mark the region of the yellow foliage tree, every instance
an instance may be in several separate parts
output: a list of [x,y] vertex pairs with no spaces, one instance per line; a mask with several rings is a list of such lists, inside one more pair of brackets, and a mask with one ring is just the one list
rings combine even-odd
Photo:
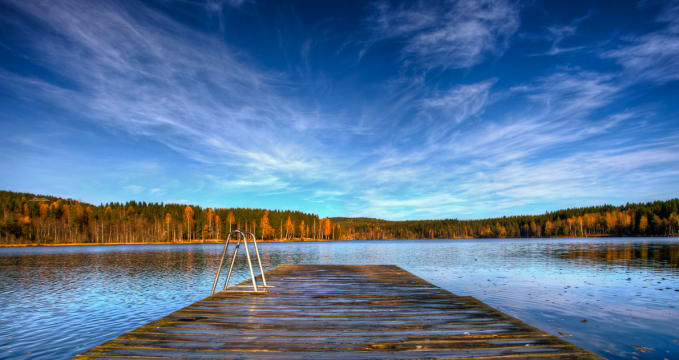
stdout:
[[265,239],[272,238],[274,234],[275,230],[274,229],[270,224],[269,219],[269,212],[265,211],[260,221],[261,233],[262,238]]
[[212,208],[208,208],[207,211],[207,215],[206,213],[207,218],[208,224],[207,223],[208,228],[206,236],[209,238],[212,236],[213,226],[213,222],[215,214],[213,209]]
[[648,226],[648,218],[644,215],[645,216],[641,216],[639,223],[639,228],[640,232],[644,233],[647,230]]
[[185,224],[186,222],[188,235],[188,240],[191,241],[192,235],[192,230],[191,232],[193,221],[194,223],[194,212],[193,210],[190,206],[186,206],[184,210]]
[[215,215],[215,224],[216,238],[220,240],[220,236],[221,224],[219,215]]
[[49,210],[49,205],[45,204],[46,203],[41,203],[39,209],[40,216],[41,218],[45,218],[47,214],[48,208]]
[[172,218],[170,213],[168,211],[165,216],[165,220],[166,230],[167,234],[166,235],[169,240],[170,232],[170,225],[172,221]]
[[289,215],[288,217],[285,224],[286,234],[286,239],[288,239],[294,237],[294,224]]
[[300,224],[299,225],[300,239],[304,238],[305,237],[305,233],[306,227],[304,221],[305,220],[301,220]]
[[544,227],[545,229],[544,231],[545,235],[550,236],[552,235],[553,225],[551,221],[547,220]]
[[327,239],[328,239],[332,231],[332,227],[331,220],[328,218],[323,218],[325,219],[321,219],[321,227],[323,236]]
[[235,223],[235,219],[234,215],[232,211],[229,211],[229,212],[227,216],[227,220],[229,224],[229,232],[233,231],[232,230],[232,224]]

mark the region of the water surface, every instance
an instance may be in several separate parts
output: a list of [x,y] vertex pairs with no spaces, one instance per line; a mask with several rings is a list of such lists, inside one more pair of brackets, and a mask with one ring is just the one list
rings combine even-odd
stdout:
[[[671,359],[679,357],[679,279],[679,239],[638,238],[608,239],[403,240],[290,243],[261,243],[262,260],[267,269],[283,263],[336,264],[395,264],[435,284],[460,295],[471,295],[534,326],[609,358]],[[221,250],[220,245],[136,245],[124,246],[51,247],[45,248],[0,248],[0,358],[64,359],[206,297],[209,293]],[[242,260],[234,276],[235,281],[245,280],[247,273]]]

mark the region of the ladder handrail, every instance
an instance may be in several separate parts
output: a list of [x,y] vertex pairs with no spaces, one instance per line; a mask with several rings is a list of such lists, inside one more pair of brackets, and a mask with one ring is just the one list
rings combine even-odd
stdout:
[[224,287],[224,289],[227,289],[228,285],[236,259],[240,245],[241,241],[243,237],[242,232],[239,231],[239,236],[238,241],[236,245],[232,259],[227,276]]
[[243,241],[245,246],[244,246],[246,254],[246,257],[250,272],[254,291],[256,292],[258,291],[255,277],[249,252],[247,240],[247,235],[243,234]]
[[221,258],[212,287],[211,294],[212,295],[214,294],[217,284],[221,271],[227,250],[228,245],[233,231],[228,234],[223,250]]
[[267,285],[261,260],[259,252],[255,235],[251,232],[245,232],[246,237],[248,235],[252,236],[253,242],[255,248],[257,260],[258,261],[261,275],[264,288],[268,286]]

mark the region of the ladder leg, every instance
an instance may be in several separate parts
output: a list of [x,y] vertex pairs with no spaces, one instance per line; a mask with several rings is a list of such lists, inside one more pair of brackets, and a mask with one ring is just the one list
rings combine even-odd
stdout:
[[211,292],[211,295],[213,295],[215,291],[218,281],[225,257],[230,240],[231,234],[229,234],[227,238],[226,242],[224,246],[221,258],[213,284]]
[[254,291],[256,292],[258,291],[254,273],[249,253],[247,241],[247,236],[244,236],[243,240],[244,242],[244,247],[246,252],[246,256],[249,268],[251,275],[252,283]]
[[253,241],[255,249],[257,261],[258,261],[261,275],[264,288],[268,286],[267,285],[260,256],[258,249],[257,242],[254,234],[252,234]]
[[224,289],[228,289],[228,285],[232,272],[235,262],[238,251],[241,241],[241,239],[239,238],[234,252],[230,266],[225,284]]

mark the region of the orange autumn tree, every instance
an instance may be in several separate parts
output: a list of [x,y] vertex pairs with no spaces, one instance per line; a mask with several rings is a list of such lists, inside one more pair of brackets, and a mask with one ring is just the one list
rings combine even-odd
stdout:
[[189,206],[186,206],[184,210],[184,216],[187,228],[188,240],[191,241],[192,237],[192,227],[194,220],[194,213],[193,209]]
[[329,239],[333,229],[333,226],[331,222],[330,218],[324,218],[320,220],[321,233],[322,233],[324,239]]
[[235,223],[235,218],[233,212],[234,211],[229,211],[228,215],[227,216],[227,220],[229,224],[229,232],[233,231],[232,230],[232,224]]
[[300,233],[300,240],[304,238],[306,234],[305,230],[306,230],[307,227],[305,225],[304,220],[301,220],[299,227]]
[[285,226],[286,232],[285,238],[288,240],[292,237],[294,236],[294,224],[291,219],[288,215]]
[[220,217],[219,215],[215,215],[215,224],[216,238],[219,239],[220,239],[220,234],[221,226]]
[[168,211],[165,216],[166,234],[167,239],[169,240],[170,236],[170,225],[172,221],[172,217],[170,213]]
[[214,210],[211,208],[206,209],[207,215],[207,230],[203,232],[206,234],[203,234],[209,238],[212,236],[213,228],[213,222],[215,214]]
[[274,238],[273,237],[275,232],[274,228],[270,225],[269,218],[269,211],[265,210],[263,215],[260,221],[261,235],[262,239]]

